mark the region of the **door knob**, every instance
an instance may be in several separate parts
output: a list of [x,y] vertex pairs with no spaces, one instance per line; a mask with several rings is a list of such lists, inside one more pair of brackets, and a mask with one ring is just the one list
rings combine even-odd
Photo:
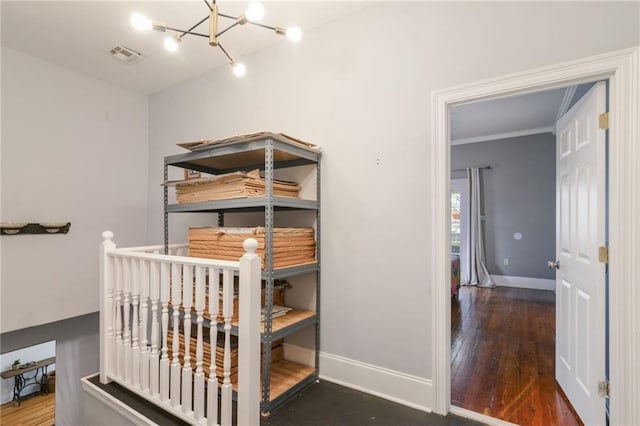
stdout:
[[557,261],[548,261],[548,263],[547,265],[549,269],[558,269],[560,268],[560,264],[559,260],[555,260]]

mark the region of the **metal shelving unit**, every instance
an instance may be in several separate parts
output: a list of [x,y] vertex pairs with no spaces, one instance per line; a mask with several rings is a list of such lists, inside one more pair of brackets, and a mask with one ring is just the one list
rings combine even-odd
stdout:
[[[183,204],[168,204],[168,187],[164,187],[164,245],[168,247],[169,234],[168,213],[195,212],[218,213],[218,226],[224,226],[224,213],[264,212],[265,224],[265,267],[261,274],[266,283],[265,299],[266,313],[261,340],[263,345],[262,368],[262,394],[261,411],[265,415],[318,378],[320,339],[320,196],[320,151],[276,134],[267,133],[242,141],[196,148],[191,152],[164,157],[164,180],[168,181],[168,167],[171,166],[195,170],[211,174],[220,174],[257,169],[264,171],[266,196]],[[316,211],[316,263],[273,269],[273,238],[274,216],[277,211]],[[281,386],[275,397],[271,393],[271,371],[271,343],[308,327],[315,327],[315,365],[311,368],[301,365],[302,378],[299,373],[293,374],[296,378],[283,392]],[[310,273],[316,273],[315,293],[316,303],[314,315],[302,315],[300,320],[284,326],[278,323],[279,318],[271,318],[271,308],[273,301],[274,280],[291,277]],[[273,196],[274,169],[315,164],[316,174],[316,200],[309,200]],[[231,332],[237,335],[238,327],[234,325]],[[210,326],[210,321],[205,321],[205,326]],[[288,367],[296,363],[286,362]]]

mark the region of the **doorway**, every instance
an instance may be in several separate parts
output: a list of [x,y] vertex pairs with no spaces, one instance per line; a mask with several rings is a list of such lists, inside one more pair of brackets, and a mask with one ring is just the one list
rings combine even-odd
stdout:
[[[610,78],[611,126],[615,131],[611,133],[610,168],[610,181],[611,201],[609,205],[610,237],[610,252],[618,255],[617,261],[609,265],[610,293],[610,325],[611,395],[618,395],[611,407],[611,421],[615,423],[638,423],[633,406],[638,396],[633,384],[640,376],[640,368],[633,360],[640,352],[640,347],[633,338],[633,333],[629,325],[639,316],[633,308],[640,298],[623,278],[631,276],[638,268],[632,257],[638,250],[633,242],[640,239],[640,229],[634,228],[630,213],[639,201],[637,191],[633,192],[627,182],[640,177],[633,160],[634,142],[639,132],[636,126],[629,125],[625,120],[632,118],[640,103],[640,97],[633,87],[638,84],[638,49],[634,48],[527,72],[440,91],[433,95],[432,155],[431,159],[433,192],[438,199],[447,199],[449,192],[449,108],[453,105],[493,98],[528,93],[606,78]],[[431,276],[435,283],[433,303],[434,323],[432,336],[435,353],[433,361],[434,410],[442,414],[459,411],[450,407],[450,290],[447,276],[450,272],[450,263],[446,256],[450,239],[447,226],[451,211],[447,207],[434,211],[432,243]]]
[[[556,121],[591,88],[590,84],[464,105],[453,109],[451,119],[452,256],[456,241],[468,241],[472,238],[458,238],[457,228],[469,220],[456,221],[455,214],[468,215],[468,209],[458,208],[456,196],[460,195],[460,175],[470,174],[467,168],[478,167],[478,185],[470,189],[479,204],[480,223],[484,231],[473,238],[482,242],[483,262],[497,288],[475,287],[468,271],[473,252],[461,249],[462,286],[451,305],[451,401],[453,405],[518,424],[579,424],[567,398],[555,382],[554,355],[555,351],[556,271],[547,267],[547,262],[556,258],[556,137],[552,132]],[[487,134],[488,126],[495,133]]]

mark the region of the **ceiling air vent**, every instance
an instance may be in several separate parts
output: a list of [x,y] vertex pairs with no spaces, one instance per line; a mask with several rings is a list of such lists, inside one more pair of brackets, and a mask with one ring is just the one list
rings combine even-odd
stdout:
[[111,56],[120,61],[129,64],[133,64],[138,62],[142,60],[143,58],[142,54],[125,46],[118,44],[108,52]]

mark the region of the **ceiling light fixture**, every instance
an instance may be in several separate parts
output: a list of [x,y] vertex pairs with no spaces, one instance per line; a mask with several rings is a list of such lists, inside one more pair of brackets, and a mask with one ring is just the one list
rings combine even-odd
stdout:
[[[168,51],[176,52],[183,37],[190,35],[207,38],[210,46],[220,48],[229,61],[235,75],[239,77],[245,75],[246,71],[245,65],[237,61],[222,47],[217,38],[238,25],[250,24],[273,31],[277,34],[285,36],[293,42],[299,42],[302,36],[302,30],[297,27],[283,28],[266,25],[258,22],[263,19],[265,13],[263,4],[255,0],[250,2],[244,14],[238,17],[224,14],[219,12],[216,0],[203,0],[210,11],[208,15],[186,30],[169,27],[165,23],[152,21],[139,13],[134,13],[131,17],[130,22],[137,31],[147,31],[151,29],[162,32],[170,31],[180,33],[173,37],[167,37],[164,41],[164,46]],[[218,16],[234,21],[221,31],[218,28]],[[209,20],[209,35],[194,31],[198,26]]]

